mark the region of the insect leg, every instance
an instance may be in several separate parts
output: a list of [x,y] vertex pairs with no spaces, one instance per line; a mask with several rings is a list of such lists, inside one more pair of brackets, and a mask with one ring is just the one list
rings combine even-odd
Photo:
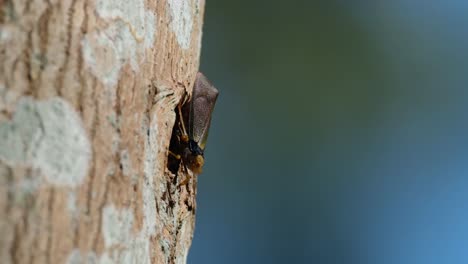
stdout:
[[182,113],[181,106],[179,103],[178,108],[179,118],[182,130],[182,135],[181,137],[182,141],[187,142],[188,142],[189,137],[185,126],[184,119]]
[[169,150],[169,155],[173,156],[175,159],[180,160],[181,159],[181,155],[173,153],[173,152]]

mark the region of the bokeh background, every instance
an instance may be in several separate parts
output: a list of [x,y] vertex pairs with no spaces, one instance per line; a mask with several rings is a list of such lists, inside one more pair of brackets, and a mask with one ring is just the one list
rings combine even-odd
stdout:
[[188,260],[189,264],[250,263],[436,264],[468,263],[468,22],[468,1],[405,0],[379,1],[244,0],[228,1],[206,0],[206,6],[201,69],[221,91],[214,115],[207,148],[204,172],[199,178],[197,221],[195,235]]

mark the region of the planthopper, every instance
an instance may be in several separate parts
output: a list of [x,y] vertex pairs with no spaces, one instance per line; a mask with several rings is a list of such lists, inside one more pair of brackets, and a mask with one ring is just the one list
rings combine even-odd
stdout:
[[[218,96],[218,91],[208,80],[202,73],[197,73],[196,79],[193,89],[191,100],[182,106],[178,105],[178,114],[172,137],[170,148],[170,152],[169,167],[174,173],[177,171],[181,161],[184,167],[187,168],[197,175],[201,173],[204,162],[204,152],[210,126],[212,113]],[[187,180],[180,184],[186,184]]]

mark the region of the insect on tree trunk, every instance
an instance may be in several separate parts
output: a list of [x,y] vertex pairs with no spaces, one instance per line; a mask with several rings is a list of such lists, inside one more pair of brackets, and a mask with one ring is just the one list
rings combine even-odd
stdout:
[[181,170],[174,175],[167,169],[168,149],[176,116],[175,109],[191,92],[199,65],[204,0],[2,0],[0,6],[0,263],[185,263],[193,234],[194,226],[196,183],[195,176],[187,185],[179,186],[189,172]]

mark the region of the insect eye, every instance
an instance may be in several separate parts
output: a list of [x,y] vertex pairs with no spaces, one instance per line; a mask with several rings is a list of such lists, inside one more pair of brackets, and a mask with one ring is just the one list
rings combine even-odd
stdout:
[[193,140],[189,140],[189,150],[191,151],[192,155],[198,155],[203,156],[203,150],[199,147],[198,143]]

